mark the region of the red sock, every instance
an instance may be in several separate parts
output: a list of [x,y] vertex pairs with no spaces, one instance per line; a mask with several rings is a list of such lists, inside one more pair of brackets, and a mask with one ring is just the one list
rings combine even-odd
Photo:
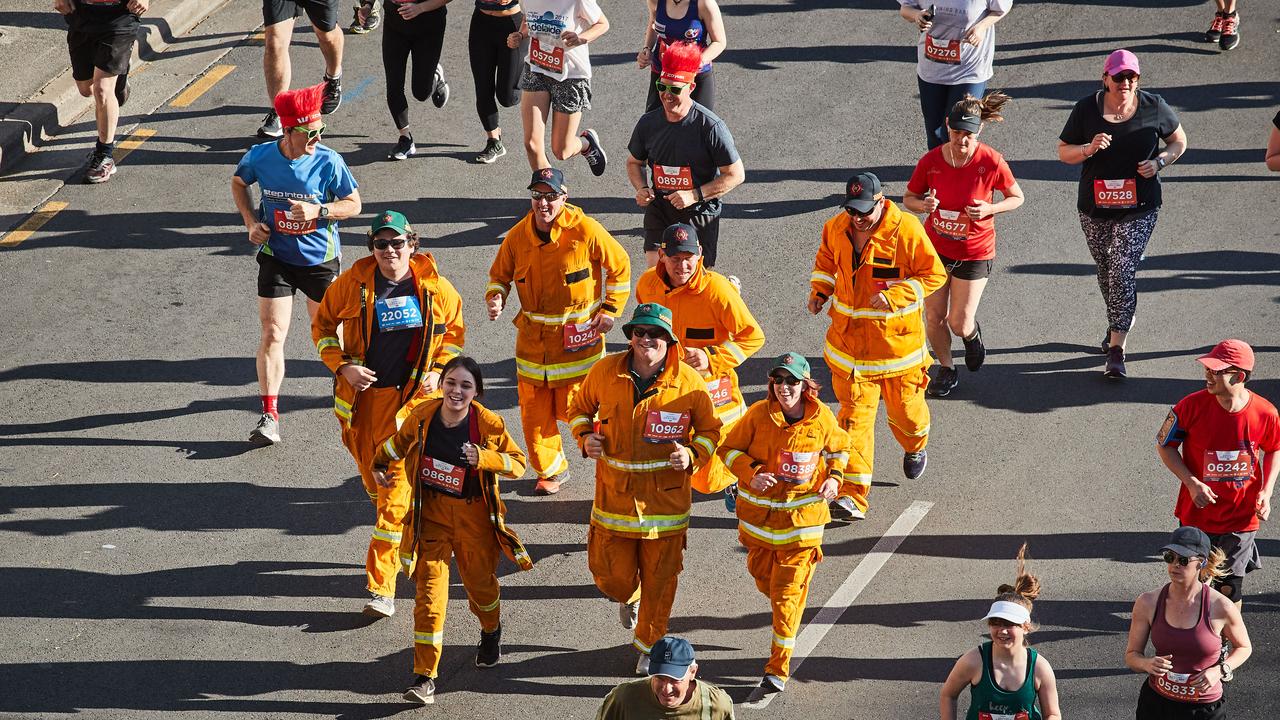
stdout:
[[278,406],[278,395],[261,395],[262,408],[262,412],[271,415],[277,420],[279,419]]

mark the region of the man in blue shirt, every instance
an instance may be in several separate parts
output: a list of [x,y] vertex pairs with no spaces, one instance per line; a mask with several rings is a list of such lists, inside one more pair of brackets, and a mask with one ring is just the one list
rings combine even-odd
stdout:
[[[282,92],[273,101],[285,129],[282,139],[253,146],[239,162],[231,182],[232,196],[248,232],[248,241],[257,247],[259,312],[262,331],[256,362],[263,412],[249,440],[261,447],[279,442],[278,393],[284,377],[284,343],[291,319],[293,294],[300,289],[308,299],[308,310],[313,321],[324,292],[340,272],[340,244],[337,222],[359,214],[361,202],[354,177],[339,154],[318,143],[325,128],[319,117],[325,90],[324,84]],[[260,190],[260,205],[255,209],[248,186],[257,183]]]

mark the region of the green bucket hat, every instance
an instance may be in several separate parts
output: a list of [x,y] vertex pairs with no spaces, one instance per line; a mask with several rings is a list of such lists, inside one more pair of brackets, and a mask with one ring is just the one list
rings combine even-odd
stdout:
[[396,231],[398,235],[403,235],[412,232],[412,228],[407,219],[403,214],[393,210],[385,210],[376,214],[371,223],[369,234],[371,236],[383,229],[390,228]]
[[671,311],[664,306],[656,303],[644,303],[637,306],[630,321],[622,326],[623,331],[625,336],[630,340],[632,328],[638,325],[648,325],[658,327],[666,331],[672,342],[678,342],[673,329],[673,316]]
[[769,373],[771,375],[780,370],[785,372],[797,379],[811,379],[811,371],[810,364],[804,356],[798,353],[792,352],[788,352],[779,357],[775,362]]

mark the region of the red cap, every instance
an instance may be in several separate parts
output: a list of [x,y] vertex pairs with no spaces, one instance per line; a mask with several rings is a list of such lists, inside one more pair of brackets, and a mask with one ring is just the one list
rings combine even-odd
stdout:
[[1198,358],[1200,362],[1212,371],[1220,371],[1229,367],[1233,367],[1252,372],[1254,368],[1254,354],[1252,348],[1243,341],[1235,339],[1228,339],[1219,343],[1207,354]]
[[702,52],[701,47],[691,42],[679,41],[663,47],[661,58],[661,71],[660,78],[665,82],[672,82],[685,84],[692,83],[702,66]]
[[325,87],[325,83],[321,82],[315,86],[283,91],[274,98],[274,108],[280,120],[282,128],[287,130],[291,128],[301,126],[320,119]]

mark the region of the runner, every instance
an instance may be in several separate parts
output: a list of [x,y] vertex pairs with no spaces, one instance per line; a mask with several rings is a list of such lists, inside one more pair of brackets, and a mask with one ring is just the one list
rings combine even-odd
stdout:
[[530,40],[527,61],[520,79],[522,94],[521,108],[526,152],[531,169],[536,171],[551,166],[545,153],[544,138],[549,115],[551,119],[552,154],[562,162],[580,153],[586,160],[594,176],[602,176],[607,166],[607,157],[596,132],[589,128],[579,135],[578,130],[582,111],[590,108],[592,73],[587,45],[608,31],[609,23],[596,0],[526,0],[524,24],[519,31],[510,33],[507,38],[507,48],[517,49],[525,39]]
[[649,16],[641,48],[637,56],[637,66],[642,69],[649,67],[653,76],[649,78],[645,112],[652,112],[661,106],[655,82],[661,75],[661,57],[667,45],[683,42],[693,43],[701,49],[702,63],[691,92],[693,100],[709,110],[714,110],[714,77],[712,63],[726,48],[726,36],[721,13],[716,0],[693,0],[687,3],[683,0],[647,0]]
[[[393,616],[401,528],[409,503],[411,486],[406,481],[385,486],[375,482],[372,463],[377,444],[396,432],[398,419],[404,418],[413,402],[437,391],[442,367],[463,349],[465,331],[459,295],[449,281],[439,274],[436,260],[428,253],[419,251],[419,237],[401,213],[389,209],[375,215],[367,238],[371,256],[358,260],[328,288],[312,323],[312,336],[322,361],[335,375],[334,412],[339,422],[342,441],[356,462],[367,493],[375,505],[376,517],[366,557],[367,590],[373,595],[362,612],[375,618]],[[402,473],[402,466],[393,462],[393,472]]]
[[1210,28],[1205,34],[1205,42],[1218,43],[1221,50],[1228,51],[1237,47],[1240,43],[1239,28],[1239,16],[1237,10],[1237,0],[1215,0],[1217,10]]
[[[928,386],[928,395],[944,398],[958,385],[958,373],[952,364],[952,334],[961,338],[965,348],[965,365],[973,373],[985,362],[986,351],[976,313],[995,258],[994,215],[1020,208],[1025,198],[1002,155],[977,139],[986,123],[1004,121],[1000,110],[1010,98],[999,92],[991,92],[981,99],[969,95],[953,106],[946,121],[949,141],[927,152],[917,164],[904,195],[904,206],[913,213],[928,215],[924,227],[949,276],[941,289],[926,298],[926,332],[941,367]],[[1003,195],[1001,202],[993,202],[995,190]]]
[[1104,63],[1102,88],[1077,102],[1060,135],[1058,158],[1068,165],[1083,164],[1078,189],[1077,206],[1084,235],[1097,268],[1098,283],[1107,308],[1108,328],[1101,347],[1106,356],[1105,377],[1126,378],[1125,353],[1127,336],[1133,325],[1137,303],[1136,271],[1157,222],[1162,196],[1159,172],[1180,157],[1187,149],[1187,136],[1174,112],[1161,97],[1138,89],[1140,73],[1138,59],[1128,50],[1115,50]]
[[558,422],[569,421],[569,401],[593,365],[606,354],[603,339],[625,307],[630,291],[630,262],[625,250],[599,223],[567,201],[568,193],[561,170],[547,167],[534,172],[529,188],[533,192],[530,212],[506,234],[490,270],[490,280],[485,292],[489,320],[496,320],[503,311],[514,282],[521,308],[512,321],[517,328],[516,347],[517,387],[522,425],[531,467],[537,475],[535,494],[555,495],[568,477],[568,463],[563,451]]
[[508,47],[507,39],[510,34],[520,32],[525,20],[518,0],[476,0],[475,9],[471,19],[468,42],[471,71],[476,89],[476,109],[487,138],[485,147],[473,160],[478,163],[489,164],[506,154],[499,122],[498,106],[511,107],[519,103],[521,96],[519,82],[526,50]]
[[[456,564],[471,610],[482,626],[475,664],[479,669],[497,665],[501,656],[500,589],[496,573],[501,553],[523,570],[530,570],[534,563],[516,534],[504,524],[506,508],[499,495],[499,477],[518,478],[525,470],[525,457],[506,430],[502,418],[479,403],[484,391],[480,367],[471,357],[456,356],[446,364],[441,374],[442,394],[416,405],[395,434],[379,445],[374,460],[374,479],[380,484],[411,484],[412,509],[404,530],[408,547],[401,545],[401,558],[408,566],[417,560],[411,571],[417,590],[414,618],[414,682],[403,695],[405,701],[421,704],[433,704],[449,594],[451,558]],[[404,474],[394,472],[390,465],[402,461]]]
[[722,428],[700,374],[681,362],[670,310],[653,302],[637,305],[630,322],[622,326],[631,346],[627,351],[609,355],[594,365],[573,398],[571,428],[585,456],[595,460],[596,486],[587,540],[588,566],[598,588],[609,598],[619,603],[619,619],[624,628],[635,630],[633,646],[641,652],[636,667],[637,675],[649,675],[649,651],[665,635],[681,569],[691,508],[690,475],[712,459]]
[[605,698],[596,715],[596,720],[655,720],[659,718],[684,718],[690,720],[734,720],[733,700],[723,690],[705,681],[696,679],[698,667],[692,646],[684,639],[667,635],[654,644],[648,678],[626,682],[615,687]]
[[[636,301],[660,303],[672,310],[675,336],[680,342],[683,362],[694,368],[703,378],[718,416],[724,425],[721,433],[726,433],[747,410],[735,369],[762,348],[765,342],[764,332],[730,279],[703,266],[697,231],[692,225],[674,224],[664,231],[661,257],[658,265],[645,271],[636,283]],[[692,487],[702,493],[718,492],[735,481],[718,458],[702,466],[692,479]]]
[[1181,483],[1174,513],[1181,525],[1195,527],[1208,534],[1214,547],[1226,553],[1226,574],[1212,577],[1212,586],[1239,606],[1243,597],[1243,582],[1246,574],[1260,567],[1260,556],[1255,541],[1260,522],[1268,520],[1280,463],[1275,461],[1275,453],[1280,450],[1280,416],[1272,403],[1244,387],[1254,368],[1253,348],[1239,340],[1224,340],[1198,360],[1204,366],[1205,388],[1183,398],[1170,411],[1157,437],[1158,457]]
[[903,471],[908,479],[918,479],[926,468],[930,418],[924,392],[929,380],[927,371],[931,361],[925,346],[923,300],[946,282],[946,274],[920,222],[884,197],[879,179],[869,171],[854,175],[846,184],[846,200],[841,213],[825,222],[813,272],[807,310],[815,315],[833,298],[824,355],[832,374],[833,391],[841,404],[839,418],[842,428],[850,434],[853,452],[832,510],[837,519],[865,519],[873,468],[875,419],[882,396],[892,432],[904,450]]
[[[253,246],[257,246],[259,315],[262,333],[255,361],[262,402],[262,414],[249,439],[259,446],[280,443],[278,397],[284,376],[284,344],[291,321],[293,295],[300,290],[307,298],[308,312],[314,322],[321,298],[341,269],[338,222],[357,215],[362,208],[356,181],[340,154],[319,143],[325,128],[319,117],[326,86],[320,85],[284,92],[275,98],[275,111],[287,131],[280,140],[254,145],[240,160],[231,182],[231,193]],[[257,183],[261,202],[256,210],[248,187]]]
[[790,675],[790,663],[816,564],[822,560],[823,528],[831,519],[827,504],[837,496],[848,456],[849,439],[828,407],[819,398],[819,386],[813,381],[806,357],[791,351],[777,358],[769,372],[767,398],[753,404],[743,417],[730,431],[716,452],[739,482],[736,507],[740,542],[747,550],[747,567],[759,591],[769,599],[772,609],[772,645],[758,695],[782,692]]
[[[386,85],[387,104],[400,137],[387,159],[403,160],[416,154],[416,148],[409,126],[409,103],[404,91],[407,69],[412,55],[411,88],[414,98],[421,102],[430,97],[435,108],[443,108],[449,99],[450,90],[439,62],[445,33],[448,0],[425,0],[419,3],[408,0],[384,0],[387,19],[382,42],[382,60]],[[374,5],[360,5],[357,10],[357,21],[364,22]]]
[[[659,246],[666,228],[679,222],[696,227],[704,254],[703,261],[707,268],[714,267],[717,255],[721,198],[744,181],[745,171],[731,134],[722,119],[693,100],[691,95],[701,63],[701,49],[690,43],[679,43],[667,47],[663,55],[663,70],[656,82],[663,108],[643,114],[634,129],[628,145],[627,173],[634,190],[637,205],[645,209],[644,223],[646,260],[649,268],[657,263]],[[652,187],[646,176],[646,169],[652,178]]]
[[84,178],[89,185],[107,182],[117,170],[113,157],[115,137],[120,109],[129,98],[128,79],[130,60],[140,25],[140,16],[149,10],[150,0],[54,0],[54,9],[64,17],[68,27],[67,41],[72,69],[72,75],[81,96],[94,98],[95,118],[97,132],[95,148],[89,156]]
[[[263,63],[268,100],[272,101],[291,86],[291,62],[289,51],[296,17],[305,11],[311,22],[325,62],[324,95],[321,114],[331,114],[340,107],[342,94],[341,79],[344,44],[344,35],[338,24],[338,0],[263,0],[265,48]],[[283,123],[275,108],[267,113],[257,133],[260,138],[278,138],[289,125]]]
[[994,26],[1012,8],[1013,0],[927,0],[899,0],[901,17],[917,26],[920,31],[917,43],[917,80],[928,148],[932,149],[948,141],[944,120],[949,110],[965,96],[982,97],[992,75],[995,40]]
[[[1124,664],[1134,672],[1148,675],[1139,692],[1136,720],[1225,720],[1223,683],[1232,681],[1235,672],[1252,654],[1249,637],[1239,609],[1226,597],[1210,590],[1209,581],[1228,572],[1222,567],[1223,551],[1211,548],[1209,537],[1195,527],[1179,527],[1161,551],[1170,581],[1159,590],[1142,593],[1133,605]],[[1148,640],[1155,649],[1155,656],[1145,656]]]
[[985,619],[992,639],[967,652],[957,660],[940,692],[940,720],[956,720],[958,695],[967,687],[971,693],[967,720],[993,720],[998,717],[1013,720],[1061,720],[1055,673],[1047,660],[1028,645],[1027,636],[1037,628],[1031,621],[1031,610],[1040,590],[1038,579],[1024,570],[1027,546],[1024,542],[1017,555],[1018,571],[1014,585],[1001,585]]

